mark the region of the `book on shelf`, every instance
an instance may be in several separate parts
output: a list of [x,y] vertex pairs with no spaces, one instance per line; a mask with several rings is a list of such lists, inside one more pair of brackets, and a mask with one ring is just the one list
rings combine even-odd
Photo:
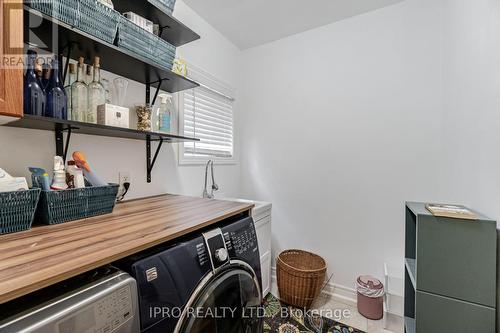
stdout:
[[459,205],[439,204],[427,204],[425,208],[435,216],[442,217],[454,218],[458,219],[477,220],[478,218],[476,214],[464,206]]

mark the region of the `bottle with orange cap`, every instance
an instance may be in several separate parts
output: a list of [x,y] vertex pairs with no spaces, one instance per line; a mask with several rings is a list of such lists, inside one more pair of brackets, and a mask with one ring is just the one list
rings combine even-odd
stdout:
[[101,179],[91,168],[84,153],[77,151],[75,151],[72,155],[73,159],[75,162],[76,166],[82,169],[85,179],[93,186],[105,186],[109,185],[109,184]]

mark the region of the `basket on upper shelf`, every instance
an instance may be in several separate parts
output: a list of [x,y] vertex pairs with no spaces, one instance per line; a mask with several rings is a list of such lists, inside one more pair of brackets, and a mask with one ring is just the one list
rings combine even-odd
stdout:
[[147,59],[156,65],[166,70],[171,70],[172,68],[176,53],[176,47],[152,33],[145,30],[123,16],[120,19],[118,30],[118,47],[126,49],[135,53]]
[[76,26],[78,22],[79,16],[79,1],[71,0],[25,0],[25,4],[29,6],[34,9],[38,10],[43,13],[59,20],[72,26]]
[[34,215],[40,195],[40,189],[32,189],[30,190],[24,191],[4,192],[0,193],[0,234],[12,233],[30,229],[33,221]]
[[113,44],[116,37],[119,20],[121,15],[116,11],[97,0],[78,0],[79,4],[79,13],[80,15],[77,26],[81,30],[109,43]]
[[171,15],[173,12],[175,6],[176,0],[147,0],[156,7],[167,13]]
[[97,0],[27,0],[26,4],[34,9],[38,10],[43,13],[79,29],[106,42],[113,44],[116,37],[119,19],[121,15],[116,11]]

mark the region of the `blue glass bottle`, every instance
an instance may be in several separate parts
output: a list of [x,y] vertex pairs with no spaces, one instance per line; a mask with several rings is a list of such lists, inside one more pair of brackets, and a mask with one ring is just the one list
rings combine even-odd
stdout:
[[44,112],[45,104],[45,96],[42,88],[41,83],[35,72],[35,65],[37,58],[37,53],[31,50],[29,50],[27,54],[28,65],[25,77],[24,78],[24,113],[26,114],[42,116]]
[[45,114],[43,114],[47,117],[51,117],[61,119],[67,119],[67,114],[68,100],[64,86],[60,77],[59,65],[59,61],[57,55],[52,61],[52,72],[50,80],[46,90],[47,101],[46,105]]
[[46,92],[46,90],[49,84],[50,80],[51,69],[49,64],[45,63],[42,67],[42,75],[40,80],[42,89]]

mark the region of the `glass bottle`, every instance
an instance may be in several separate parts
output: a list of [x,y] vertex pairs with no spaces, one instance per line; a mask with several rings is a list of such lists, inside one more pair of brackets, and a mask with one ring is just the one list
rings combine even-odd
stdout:
[[87,85],[91,85],[90,84],[93,80],[93,69],[91,65],[86,65],[85,79],[84,80]]
[[71,85],[71,101],[72,108],[71,119],[75,121],[85,122],[87,117],[88,109],[88,88],[84,81],[84,58],[80,56],[77,68],[77,78],[75,82]]
[[106,94],[105,89],[100,80],[100,58],[96,56],[94,60],[93,71],[93,81],[89,84],[88,89],[89,110],[88,111],[87,122],[96,123],[97,121],[97,107],[106,103]]
[[42,65],[37,62],[35,64],[35,73],[38,79],[38,83],[39,81],[42,89],[45,95],[45,88],[42,86],[41,81],[42,83],[43,72]]
[[48,86],[46,90],[46,103],[45,116],[54,118],[63,119],[67,119],[67,111],[68,99],[60,76],[59,65],[59,60],[56,55],[52,61],[52,74]]
[[24,113],[27,114],[42,116],[44,111],[45,101],[45,96],[42,88],[41,83],[35,72],[35,65],[37,57],[37,53],[31,50],[27,52],[28,65],[25,77],[24,78],[24,87],[23,91],[24,95]]
[[65,85],[65,89],[68,99],[68,119],[72,119],[72,99],[71,88],[72,84],[76,81],[76,72],[77,72],[75,64],[69,64],[69,72],[66,79]]
[[43,90],[46,90],[48,86],[50,80],[51,70],[49,64],[45,64],[47,63],[43,64],[42,69],[41,85]]

